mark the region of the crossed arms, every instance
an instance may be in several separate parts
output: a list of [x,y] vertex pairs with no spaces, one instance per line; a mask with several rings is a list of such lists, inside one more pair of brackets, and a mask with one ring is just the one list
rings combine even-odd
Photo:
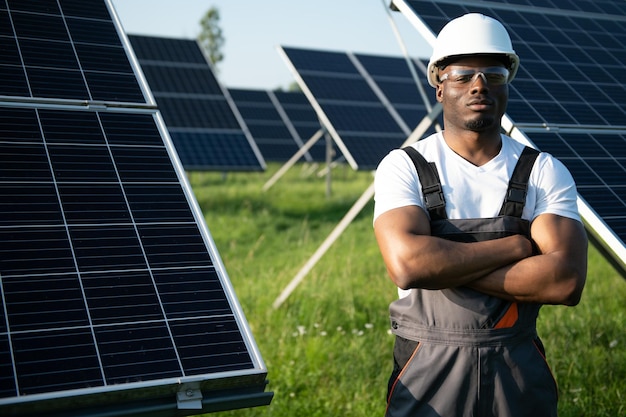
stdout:
[[587,238],[583,225],[575,220],[552,214],[542,214],[531,223],[531,237],[541,253],[533,255],[533,243],[524,236],[516,235],[493,240],[471,243],[460,243],[431,236],[428,217],[421,207],[415,206],[406,206],[387,211],[380,215],[374,223],[375,235],[390,278],[401,289],[415,288],[438,289],[461,286],[467,286],[484,293],[512,301],[551,304],[575,305],[579,302],[586,279],[587,263]]

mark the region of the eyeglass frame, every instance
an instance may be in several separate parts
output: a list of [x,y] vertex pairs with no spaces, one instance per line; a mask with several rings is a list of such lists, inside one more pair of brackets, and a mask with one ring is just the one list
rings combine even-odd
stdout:
[[[479,75],[480,75],[485,83],[489,85],[505,85],[509,83],[510,72],[507,68],[499,66],[488,66],[490,67],[485,67],[473,69],[452,69],[438,78],[440,84],[447,80],[456,85],[469,85],[474,83]],[[495,74],[504,76],[504,82],[500,83],[496,83],[490,82],[488,78],[489,74]],[[462,77],[471,75],[472,77],[466,81],[450,79],[453,76]]]

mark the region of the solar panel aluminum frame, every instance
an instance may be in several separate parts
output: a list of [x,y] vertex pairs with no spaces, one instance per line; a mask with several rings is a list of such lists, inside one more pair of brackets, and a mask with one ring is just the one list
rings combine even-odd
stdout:
[[146,101],[142,103],[108,102],[62,99],[53,99],[42,97],[0,97],[0,107],[80,111],[89,112],[118,112],[151,115],[160,135],[190,209],[230,307],[252,363],[252,368],[198,375],[183,376],[145,381],[17,396],[0,399],[0,414],[9,416],[48,415],[112,416],[137,415],[155,416],[188,415],[269,404],[273,396],[272,392],[265,392],[267,370],[214,242],[207,228],[203,214],[196,200],[163,121],[127,38],[123,31],[111,0],[103,0],[109,12]]
[[[607,259],[619,272],[622,276],[626,278],[626,244],[606,223],[579,193],[577,199],[578,209],[590,239]],[[538,148],[524,132],[554,130],[570,129],[574,132],[589,132],[589,129],[612,130],[619,133],[624,133],[624,126],[592,126],[588,125],[578,126],[574,125],[568,126],[552,126],[527,124],[523,125],[516,124],[506,113],[501,120],[502,129],[509,135],[520,142],[532,147]],[[411,24],[429,44],[433,45],[436,39],[436,35],[405,0],[391,0],[390,7],[395,10],[400,11]],[[476,2],[464,1],[457,4],[472,5],[479,7],[495,7],[510,8],[514,5],[491,2]],[[576,15],[587,17],[588,13],[578,12],[571,12]],[[546,8],[546,13],[552,9]],[[531,6],[529,10],[536,10]],[[524,8],[530,6],[518,6]]]

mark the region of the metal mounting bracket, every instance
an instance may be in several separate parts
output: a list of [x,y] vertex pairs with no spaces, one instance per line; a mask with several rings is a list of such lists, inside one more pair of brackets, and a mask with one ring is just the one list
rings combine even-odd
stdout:
[[199,388],[188,387],[184,387],[177,392],[177,409],[203,409],[202,400],[203,396]]

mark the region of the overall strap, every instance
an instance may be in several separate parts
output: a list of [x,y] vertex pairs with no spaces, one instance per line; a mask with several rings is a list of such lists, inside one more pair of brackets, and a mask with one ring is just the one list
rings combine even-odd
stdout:
[[526,199],[529,177],[535,161],[540,152],[528,146],[526,146],[521,154],[511,177],[505,199],[499,214],[500,215],[512,216],[521,218]]
[[411,145],[401,149],[403,149],[410,157],[414,164],[418,174],[426,207],[432,221],[437,220],[447,219],[445,208],[445,201],[439,176],[434,162],[427,162],[425,158],[416,150]]

